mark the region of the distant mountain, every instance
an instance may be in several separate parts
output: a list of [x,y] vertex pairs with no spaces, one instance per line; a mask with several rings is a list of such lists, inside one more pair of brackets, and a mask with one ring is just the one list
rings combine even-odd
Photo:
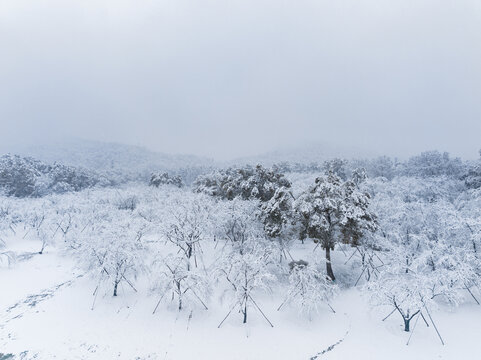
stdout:
[[271,166],[274,164],[284,162],[306,164],[316,163],[318,164],[330,159],[336,158],[355,159],[364,159],[373,158],[379,155],[373,152],[369,152],[352,147],[336,148],[328,145],[318,144],[307,144],[303,146],[287,148],[274,151],[254,156],[239,158],[229,162],[229,164],[261,164],[265,166]]
[[164,171],[175,173],[187,169],[210,168],[214,166],[213,160],[191,155],[172,155],[155,152],[139,146],[128,145],[116,143],[107,143],[96,141],[75,139],[63,142],[56,142],[49,144],[31,146],[15,149],[15,153],[25,156],[31,156],[48,163],[58,162],[63,164],[90,169],[112,178],[145,179],[153,172]]

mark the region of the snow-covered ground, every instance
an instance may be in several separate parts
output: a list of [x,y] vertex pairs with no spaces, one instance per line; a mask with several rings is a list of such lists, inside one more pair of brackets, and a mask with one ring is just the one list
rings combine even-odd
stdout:
[[[10,354],[20,359],[274,359],[476,359],[479,354],[479,335],[481,331],[481,306],[469,302],[453,311],[441,309],[432,315],[445,342],[444,347],[432,326],[427,328],[421,318],[409,334],[404,332],[399,314],[394,314],[385,321],[381,321],[392,309],[369,306],[367,298],[357,289],[342,290],[331,304],[337,313],[332,313],[328,307],[310,320],[288,307],[275,311],[283,299],[282,291],[275,291],[271,294],[259,294],[256,300],[275,327],[270,326],[259,313],[251,310],[247,324],[243,325],[240,314],[233,313],[219,329],[218,325],[230,309],[230,301],[214,295],[208,310],[178,312],[174,306],[169,309],[164,306],[152,314],[158,298],[150,292],[146,281],[141,280],[136,283],[138,294],[124,283],[119,290],[119,296],[115,298],[107,291],[97,298],[93,309],[95,281],[83,274],[73,261],[56,247],[50,246],[44,254],[20,257],[14,265],[0,269],[0,359],[8,359]],[[7,243],[7,248],[17,254],[36,253],[39,244],[28,240],[16,239]],[[337,252],[336,259],[342,260],[343,254]],[[410,345],[405,345],[412,333]]]

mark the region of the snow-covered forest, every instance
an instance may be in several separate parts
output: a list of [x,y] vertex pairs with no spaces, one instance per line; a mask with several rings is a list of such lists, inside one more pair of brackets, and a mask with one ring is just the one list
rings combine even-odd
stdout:
[[481,348],[481,0],[0,0],[0,360],[480,360]]
[[351,160],[336,158],[309,164],[280,162],[271,166],[235,164],[225,167],[213,163],[183,170],[159,169],[148,178],[115,172],[46,163],[27,157],[8,154],[0,158],[0,359],[41,359],[185,359],[189,358],[284,359],[393,359],[476,358],[481,309],[481,160],[466,161],[432,150],[402,161],[387,157]]

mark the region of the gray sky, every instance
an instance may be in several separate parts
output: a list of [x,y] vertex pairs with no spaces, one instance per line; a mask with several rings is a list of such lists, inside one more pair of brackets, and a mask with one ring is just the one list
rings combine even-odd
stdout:
[[328,143],[336,147],[355,147],[377,152],[401,156],[435,148],[468,158],[476,158],[481,147],[481,0],[367,0],[154,0],[29,0],[0,0],[0,142],[6,146],[43,139],[52,140],[64,137],[77,137],[142,145],[159,151],[200,154],[220,159],[250,155],[288,146],[301,146],[305,143]]

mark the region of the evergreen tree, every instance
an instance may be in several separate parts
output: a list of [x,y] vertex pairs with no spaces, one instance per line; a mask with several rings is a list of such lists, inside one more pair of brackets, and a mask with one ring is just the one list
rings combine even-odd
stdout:
[[296,211],[300,220],[304,225],[304,229],[301,233],[301,238],[308,237],[313,239],[325,250],[327,275],[333,280],[335,279],[331,263],[331,252],[337,243],[342,242],[357,245],[359,239],[365,231],[375,231],[377,226],[375,217],[368,209],[370,196],[366,193],[361,192],[352,180],[343,182],[339,176],[330,171],[326,175],[316,178],[314,186],[300,196],[296,202]]

